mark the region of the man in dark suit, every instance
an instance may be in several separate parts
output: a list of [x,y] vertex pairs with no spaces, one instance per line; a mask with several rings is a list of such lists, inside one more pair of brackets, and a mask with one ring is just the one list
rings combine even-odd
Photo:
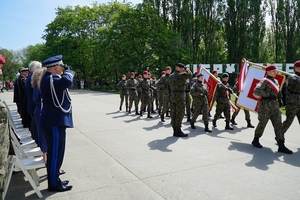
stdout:
[[68,69],[63,72],[64,65],[62,61],[62,55],[47,58],[42,64],[47,67],[47,71],[41,79],[40,87],[43,106],[41,113],[41,125],[46,137],[48,150],[47,151],[47,163],[48,185],[48,190],[51,191],[61,192],[71,190],[72,186],[68,185],[69,181],[61,181],[59,177],[59,171],[62,164],[65,150],[66,128],[71,128],[73,127],[71,99],[68,90],[72,84],[75,72]]

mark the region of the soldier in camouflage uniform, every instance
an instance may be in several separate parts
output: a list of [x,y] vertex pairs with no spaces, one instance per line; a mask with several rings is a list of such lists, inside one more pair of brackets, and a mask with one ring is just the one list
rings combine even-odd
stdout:
[[143,74],[143,80],[138,83],[137,88],[141,88],[142,91],[141,98],[140,117],[144,115],[142,114],[144,109],[147,108],[147,112],[148,112],[147,118],[154,118],[150,115],[151,107],[151,101],[152,103],[151,94],[151,90],[150,92],[151,87],[151,83],[149,79],[148,71],[144,71]]
[[171,123],[174,133],[173,131],[173,136],[176,137],[187,137],[188,135],[183,133],[181,129],[182,121],[184,116],[185,110],[185,100],[186,96],[185,91],[185,84],[186,80],[191,78],[192,76],[192,72],[181,63],[177,63],[175,68],[175,72],[170,75],[169,80],[169,86],[171,93],[170,97],[171,113]]
[[[161,88],[157,87],[158,92],[158,112],[160,116],[161,114],[161,110],[163,106],[163,91],[165,91]],[[162,71],[161,76],[161,78],[157,81],[156,86],[157,86],[157,83],[160,82],[160,79],[165,76],[166,72],[165,74],[165,71]]]
[[129,93],[129,104],[128,111],[130,114],[132,106],[134,100],[135,106],[135,114],[138,115],[139,115],[138,110],[138,95],[136,85],[137,87],[138,82],[135,78],[135,76],[134,72],[131,72],[130,75],[130,79],[128,79],[126,83],[126,87],[125,87]]
[[[142,92],[141,88],[137,88],[138,98],[138,104],[139,104],[141,100],[141,96]],[[143,79],[142,75],[138,75],[138,83],[142,81]]]
[[193,98],[194,113],[190,123],[192,129],[196,129],[195,125],[194,124],[197,119],[197,117],[199,116],[201,109],[203,112],[203,119],[205,126],[205,130],[203,131],[210,132],[212,131],[208,128],[208,106],[209,98],[206,86],[204,85],[203,84],[203,73],[202,75],[201,73],[197,75],[198,81],[194,83],[191,89],[191,94]]
[[156,77],[154,76],[153,75],[151,84],[152,92],[152,101],[151,106],[152,110],[151,108],[151,113],[157,113],[154,110],[154,102],[157,110],[158,108],[158,91],[156,85]]
[[254,90],[254,94],[261,97],[261,98],[258,104],[258,118],[259,122],[255,130],[255,134],[252,143],[252,145],[258,148],[262,148],[262,146],[259,142],[259,138],[263,135],[263,132],[267,123],[270,119],[274,128],[275,134],[276,135],[275,139],[279,145],[278,152],[282,152],[288,154],[294,153],[286,147],[285,148],[284,142],[283,125],[282,127],[281,114],[279,108],[279,102],[277,101],[277,97],[281,98],[280,97],[280,87],[277,80],[275,79],[276,75],[276,68],[274,64],[270,64],[265,68],[267,76],[258,84]]
[[233,92],[228,83],[229,77],[228,73],[223,73],[222,76],[222,83],[219,83],[217,86],[216,92],[216,96],[215,98],[217,103],[216,108],[216,112],[214,116],[213,122],[213,126],[216,127],[217,127],[216,122],[218,118],[219,120],[219,118],[223,111],[224,112],[226,124],[225,129],[229,130],[233,130],[233,128],[229,126],[230,120],[230,107],[231,107],[228,95],[233,93]]
[[288,94],[286,100],[286,119],[283,123],[283,133],[285,133],[288,129],[292,123],[295,117],[296,116],[297,116],[299,124],[300,124],[300,60],[296,62],[295,61],[294,66],[295,74],[289,76],[287,84],[287,90]]
[[170,66],[167,66],[165,70],[166,74],[165,76],[160,78],[160,79],[157,83],[157,87],[163,90],[163,105],[160,117],[162,122],[165,122],[164,117],[165,113],[167,118],[168,116],[169,118],[169,109],[170,97],[169,82],[168,84],[170,73],[171,75],[172,70]]
[[186,79],[185,86],[185,90],[186,96],[185,100],[186,99],[185,103],[186,109],[187,118],[187,122],[191,122],[191,97],[190,97],[191,83],[190,85],[191,82],[189,78],[187,81]]
[[[4,186],[4,182],[6,174],[7,173],[4,167],[7,161],[7,159],[9,151],[9,143],[10,145],[9,138],[8,120],[7,111],[5,105],[0,101],[0,199],[3,199],[2,194]],[[5,58],[0,54],[0,71],[6,62]]]
[[127,111],[128,113],[128,91],[126,89],[126,75],[124,74],[122,75],[122,79],[117,85],[117,86],[120,91],[120,104],[119,111],[123,110],[122,109],[122,106],[125,98],[126,113]]

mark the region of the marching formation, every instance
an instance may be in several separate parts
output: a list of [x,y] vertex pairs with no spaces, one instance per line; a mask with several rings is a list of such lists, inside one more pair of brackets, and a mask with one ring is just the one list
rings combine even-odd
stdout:
[[[212,95],[209,95],[208,87],[209,83],[204,78],[204,76],[199,69],[194,74],[182,63],[175,64],[175,70],[172,74],[172,68],[168,66],[161,72],[161,76],[157,81],[155,76],[151,77],[151,73],[147,71],[143,71],[143,78],[135,79],[135,73],[130,71],[130,78],[126,81],[126,75],[122,74],[122,79],[117,85],[120,91],[120,103],[119,110],[120,112],[125,101],[126,112],[131,113],[133,101],[135,106],[135,115],[143,116],[147,111],[147,118],[152,118],[151,114],[155,114],[154,104],[158,113],[161,122],[165,122],[165,117],[171,117],[171,123],[174,137],[188,137],[181,129],[182,122],[185,114],[190,125],[191,129],[196,129],[195,123],[201,113],[204,124],[204,131],[209,133],[213,131],[209,128],[209,119],[212,106],[216,102],[216,112],[212,119],[212,125],[217,128],[217,120],[224,117],[221,115],[224,114],[226,124],[225,129],[230,130],[235,130],[230,124],[237,125],[235,120],[241,108],[240,106],[236,105],[238,97],[228,83],[229,77],[229,73],[223,73],[219,81],[218,73],[214,70],[212,73],[218,81]],[[300,61],[294,62],[295,73],[290,75],[287,82],[286,120],[282,123],[281,114],[278,100],[281,99],[280,85],[276,79],[277,70],[274,64],[268,65],[265,69],[265,76],[256,86],[253,94],[259,97],[257,108],[258,118],[259,122],[256,128],[252,125],[249,110],[243,107],[248,128],[255,128],[252,144],[255,147],[262,148],[259,139],[263,134],[267,122],[271,120],[275,133],[275,139],[278,145],[278,152],[292,154],[293,152],[286,147],[284,143],[284,134],[290,126],[296,115],[300,124]],[[231,94],[236,95],[235,104],[231,102]],[[234,111],[232,115],[230,114],[232,107]],[[234,91],[239,94],[240,90]]]

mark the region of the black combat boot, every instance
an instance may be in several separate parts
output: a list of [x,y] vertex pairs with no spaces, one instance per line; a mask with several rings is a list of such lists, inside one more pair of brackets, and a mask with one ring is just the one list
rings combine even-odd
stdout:
[[141,116],[143,116],[142,111],[142,109],[139,114]]
[[234,130],[231,126],[230,128],[229,122],[226,122],[226,124],[225,129],[230,130]]
[[150,114],[150,112],[148,112],[147,118],[153,118]]
[[153,109],[151,112],[152,113],[154,113],[152,114],[156,113]]
[[120,112],[122,110],[122,106],[120,106],[119,109]]
[[251,120],[248,120],[247,123],[247,127],[251,128],[255,128],[254,127],[251,123]]
[[165,122],[163,113],[161,116],[160,114],[160,117],[162,122]]
[[161,109],[158,109],[158,114],[161,115]]
[[184,134],[181,129],[182,128],[176,128],[176,135],[175,133],[174,137],[187,137],[188,135],[189,134]]
[[[139,110],[135,110],[135,115],[140,115],[138,111]],[[130,110],[129,109],[129,111],[130,111]]]
[[191,120],[190,115],[187,115],[187,122],[191,122]]
[[204,131],[207,132],[213,132],[208,128],[208,124],[205,124],[205,128]]
[[190,124],[192,129],[196,129],[195,124],[194,126],[194,121],[190,121]]
[[128,107],[126,107],[126,112],[128,112]]
[[287,148],[284,144],[284,141],[282,140],[278,140],[277,142],[279,147],[278,150],[278,152],[281,152],[287,154],[292,154],[293,152]]
[[215,118],[212,122],[213,122],[213,126],[216,127],[217,127]]
[[232,118],[230,121],[232,125],[237,125],[236,121],[235,123],[235,118]]
[[128,112],[129,113],[131,113],[131,109],[129,107]]
[[167,111],[166,116],[166,117],[170,117],[169,112],[170,111]]
[[253,142],[252,140],[252,145],[258,148],[263,148],[263,147],[259,142],[259,137],[254,137]]

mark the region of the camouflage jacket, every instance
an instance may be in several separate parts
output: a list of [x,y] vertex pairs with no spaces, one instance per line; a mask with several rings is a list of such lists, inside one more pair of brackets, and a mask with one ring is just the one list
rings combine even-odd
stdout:
[[139,82],[135,79],[131,79],[131,78],[127,80],[125,87],[129,92],[130,95],[137,95],[137,92],[136,87],[138,83]]
[[4,168],[4,165],[7,160],[7,158],[9,151],[9,143],[10,145],[9,138],[9,131],[8,126],[7,111],[5,106],[0,100],[0,173],[1,175],[5,175],[6,172]]
[[128,81],[124,80],[122,80],[117,84],[118,90],[119,88],[121,95],[122,93],[125,94],[127,93],[126,86],[126,82]]
[[149,79],[145,78],[143,80],[138,83],[137,88],[137,89],[141,89],[142,93],[142,95],[145,95],[150,96],[151,94],[150,87],[151,89],[151,83]]
[[228,93],[228,89],[226,88],[230,88],[230,87],[229,83],[224,82],[222,83],[218,83],[215,94],[215,98],[218,103],[229,103],[228,95],[229,95]]
[[286,101],[287,99],[287,104],[291,104],[300,106],[300,73],[297,74],[293,75],[292,75],[288,77],[287,90],[288,91]]
[[206,104],[207,106],[209,99],[207,90],[206,85],[205,86],[202,82],[198,81],[199,82],[194,83],[192,87],[191,88],[191,94],[195,103],[198,102],[202,104]]
[[163,90],[164,95],[168,95],[168,96],[170,95],[169,84],[169,79],[170,75],[168,74],[166,74],[166,75],[160,78],[156,84],[156,86],[159,90]]
[[184,101],[185,99],[186,94],[185,92],[186,86],[185,84],[187,79],[189,79],[192,77],[192,73],[188,68],[187,71],[183,73],[176,71],[170,75],[168,82],[169,83],[169,87],[171,92],[171,97],[170,95],[171,102],[177,102]]
[[[273,110],[279,109],[279,104],[277,100],[275,99],[270,98],[270,95],[272,95],[275,97],[277,96],[278,99],[281,99],[281,92],[279,92],[276,96],[276,92],[275,91],[266,81],[262,80],[258,83],[254,90],[254,94],[261,97],[261,99],[259,103],[260,104],[259,107],[268,109]],[[279,87],[278,81],[274,78],[267,76],[266,78],[272,81]]]

